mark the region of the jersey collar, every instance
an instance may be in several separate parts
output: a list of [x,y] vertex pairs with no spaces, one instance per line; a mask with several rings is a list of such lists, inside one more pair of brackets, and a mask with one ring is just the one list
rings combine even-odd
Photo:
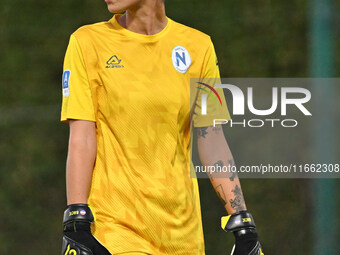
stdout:
[[163,30],[156,34],[152,35],[146,35],[137,33],[129,30],[123,27],[119,24],[117,20],[123,14],[115,14],[109,22],[112,24],[113,28],[117,30],[128,37],[136,38],[136,39],[148,42],[152,41],[156,41],[160,39],[165,35],[168,33],[172,24],[172,20],[171,19],[167,17],[168,21],[167,25],[166,26]]

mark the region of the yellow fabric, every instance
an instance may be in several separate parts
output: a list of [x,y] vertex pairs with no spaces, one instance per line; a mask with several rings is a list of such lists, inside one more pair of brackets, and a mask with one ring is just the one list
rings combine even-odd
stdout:
[[[205,86],[197,82],[200,82],[209,85],[213,88],[215,84],[221,84],[220,75],[218,66],[218,62],[214,48],[210,41],[210,46],[207,51],[205,59],[203,65],[203,70],[202,74],[199,79],[197,78],[191,80],[191,94],[190,99],[191,103],[193,126],[196,127],[200,127],[213,126],[213,119],[223,119],[230,120],[230,117],[222,88],[215,89],[221,99],[222,105],[220,105],[220,102],[214,92]],[[207,114],[202,116],[201,112],[201,100],[202,94],[208,94],[201,89],[197,89],[197,87],[205,89],[211,93],[212,97],[207,97]]]
[[227,215],[229,216],[225,216],[221,217],[221,228],[224,230],[229,220],[231,215]]
[[[214,50],[209,36],[168,19],[168,25],[162,32],[151,36],[136,34],[121,27],[116,19],[118,14],[109,21],[81,27],[71,37],[64,63],[64,70],[70,70],[69,84],[69,94],[65,93],[63,97],[61,120],[65,122],[69,119],[82,119],[96,122],[97,134],[97,155],[94,169],[90,194],[88,201],[96,217],[96,221],[93,225],[93,234],[111,253],[138,252],[154,254],[204,254],[204,245],[197,180],[190,177],[190,110],[195,113],[194,119],[200,126],[209,123],[199,116],[199,112],[193,109],[200,103],[190,99],[190,77],[216,76],[218,72]],[[192,64],[185,73],[176,70],[172,58],[172,51],[177,46],[182,46],[190,53]]]
[[71,84],[70,92],[70,96],[63,96],[63,100],[61,118],[64,122],[68,119],[81,119],[83,120],[96,121],[93,106],[92,101],[90,87],[85,65],[82,55],[82,53],[78,43],[76,37],[72,35],[70,39],[69,45],[65,56],[64,63],[64,71],[69,69],[71,73],[70,75],[69,84]]

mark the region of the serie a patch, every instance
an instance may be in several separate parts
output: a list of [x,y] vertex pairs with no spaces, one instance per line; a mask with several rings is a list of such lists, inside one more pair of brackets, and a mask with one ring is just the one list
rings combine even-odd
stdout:
[[63,95],[64,97],[68,97],[70,93],[69,87],[69,83],[71,74],[71,71],[70,70],[66,70],[63,72],[62,79],[62,83]]

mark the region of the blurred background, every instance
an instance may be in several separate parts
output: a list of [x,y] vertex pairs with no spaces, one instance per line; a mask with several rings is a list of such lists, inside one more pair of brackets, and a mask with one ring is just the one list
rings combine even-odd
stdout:
[[[65,205],[65,166],[68,137],[68,126],[59,122],[61,98],[61,79],[63,59],[70,34],[82,25],[108,20],[112,15],[107,11],[105,1],[83,0],[62,0],[54,1],[32,0],[0,0],[0,205],[0,254],[60,254],[62,231],[62,217]],[[167,0],[167,15],[174,20],[200,30],[211,35],[218,55],[222,77],[339,77],[340,42],[339,37],[340,23],[339,12],[340,2],[325,0],[228,1],[214,0]],[[339,210],[339,180],[283,179],[243,179],[242,185],[248,207],[255,219],[266,254],[332,255],[340,253],[340,249],[336,242],[339,235]],[[229,254],[233,243],[233,236],[220,230],[220,218],[225,212],[208,179],[200,179],[200,186],[207,255]],[[310,135],[308,152],[304,152],[306,144],[301,143],[291,148],[299,152],[304,163],[321,153],[326,154],[325,160],[339,160],[339,120],[329,110],[323,115],[330,121],[329,126],[304,128],[298,132]],[[255,158],[260,154],[263,141],[258,137],[243,139],[243,133],[235,131],[231,134],[226,134],[237,163],[242,157]],[[276,138],[279,145],[290,148],[289,140],[284,136]],[[340,100],[339,89],[327,93]]]

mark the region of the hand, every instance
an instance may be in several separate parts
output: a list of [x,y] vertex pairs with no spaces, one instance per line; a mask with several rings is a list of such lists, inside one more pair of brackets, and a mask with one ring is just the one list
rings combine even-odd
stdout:
[[87,204],[74,204],[67,207],[64,213],[64,218],[63,222],[64,228],[64,233],[62,247],[62,255],[112,255],[91,233],[90,225],[94,222],[94,218],[90,208]]
[[227,216],[222,217],[221,222],[222,229],[228,232],[233,232],[235,237],[235,244],[232,251],[231,255],[264,255],[260,242],[258,241],[258,237],[254,220],[250,213],[246,211],[243,211]]

